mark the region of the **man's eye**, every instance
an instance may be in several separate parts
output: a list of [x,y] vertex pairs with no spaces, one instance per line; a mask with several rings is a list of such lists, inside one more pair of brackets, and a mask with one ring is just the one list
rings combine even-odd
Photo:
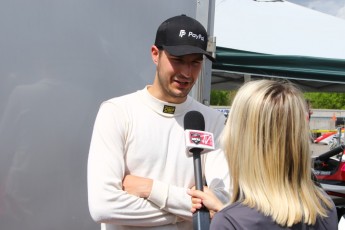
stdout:
[[201,61],[194,61],[192,64],[196,66],[201,64],[203,62]]
[[178,59],[171,59],[176,63],[182,63],[183,61],[184,60]]

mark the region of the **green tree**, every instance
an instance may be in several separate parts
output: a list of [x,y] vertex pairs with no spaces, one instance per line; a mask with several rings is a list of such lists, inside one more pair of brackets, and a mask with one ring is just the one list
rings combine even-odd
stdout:
[[310,92],[308,93],[304,93],[305,98],[310,100],[311,102],[312,108],[319,109],[335,109],[344,110],[345,108],[345,93],[326,93],[314,92]]
[[210,103],[212,105],[218,105],[216,106],[223,105],[227,105],[228,101],[228,91],[218,90],[211,90]]
[[210,103],[211,105],[220,106],[227,106],[231,105],[233,99],[237,91],[233,90],[232,91],[220,90],[211,90]]
[[[345,110],[345,93],[336,93],[316,92],[307,92],[309,93],[304,93],[305,98],[310,100],[311,102],[311,107],[315,109],[334,109]],[[222,90],[211,90],[211,94],[210,103],[211,105],[222,106],[227,106],[231,105],[233,99],[237,91],[233,90],[232,91]]]

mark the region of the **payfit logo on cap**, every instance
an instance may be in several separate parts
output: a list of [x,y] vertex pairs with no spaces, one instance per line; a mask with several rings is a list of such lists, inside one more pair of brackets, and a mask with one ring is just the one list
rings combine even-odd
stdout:
[[[200,39],[200,40],[204,41],[204,36],[203,36],[200,34],[196,34],[191,31],[190,32],[189,30],[188,37],[192,37],[198,40]],[[179,38],[180,36],[181,38],[186,35],[186,31],[184,30],[180,30],[179,34]]]
[[184,30],[180,30],[179,36],[182,37],[185,35],[186,35],[186,31]]

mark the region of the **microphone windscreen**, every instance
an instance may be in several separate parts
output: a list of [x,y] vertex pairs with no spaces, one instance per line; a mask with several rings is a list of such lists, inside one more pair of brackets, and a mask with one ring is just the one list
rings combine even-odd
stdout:
[[203,115],[200,112],[196,111],[190,111],[186,113],[184,117],[184,129],[199,130],[204,131],[205,129],[205,123]]

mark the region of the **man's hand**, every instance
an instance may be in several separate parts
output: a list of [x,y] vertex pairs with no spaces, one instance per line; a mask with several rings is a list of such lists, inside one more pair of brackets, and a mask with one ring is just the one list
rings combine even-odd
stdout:
[[123,180],[122,187],[123,185],[123,190],[127,192],[132,195],[142,198],[148,198],[151,192],[153,181],[152,179],[142,177],[131,175],[126,175]]

